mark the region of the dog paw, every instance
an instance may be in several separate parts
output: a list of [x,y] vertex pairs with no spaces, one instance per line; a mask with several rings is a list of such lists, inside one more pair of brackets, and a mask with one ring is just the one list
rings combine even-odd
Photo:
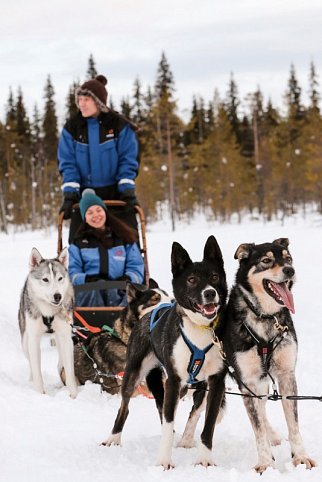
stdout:
[[76,384],[77,383],[73,384],[75,383],[68,385],[69,394],[70,398],[75,399],[77,397],[78,391]]
[[195,445],[196,445],[194,440],[193,437],[182,437],[179,442],[178,441],[177,447],[182,448],[189,449],[195,447]]
[[111,434],[108,438],[107,440],[103,441],[100,445],[106,446],[110,446],[114,445],[119,446],[121,445],[121,433],[116,433],[118,434]]
[[157,465],[159,466],[163,466],[164,471],[170,470],[175,468],[175,466],[171,460],[169,461],[166,460],[162,461],[158,460],[160,461],[157,461]]
[[272,468],[275,469],[274,461],[273,460],[270,462],[262,462],[264,463],[259,462],[254,468],[257,473],[261,474],[267,470],[268,468]]
[[208,449],[203,443],[199,443],[199,452],[195,465],[201,465],[206,468],[211,466],[215,466],[216,465],[213,459],[212,454],[212,450]]
[[305,455],[298,454],[300,455],[293,455],[292,460],[293,465],[296,466],[303,464],[306,466],[306,469],[312,469],[312,468],[317,466],[317,464],[314,460],[310,458],[307,455],[303,454]]
[[200,465],[206,468],[213,466],[216,466],[215,462],[212,460],[197,460],[194,465],[196,465],[194,466]]

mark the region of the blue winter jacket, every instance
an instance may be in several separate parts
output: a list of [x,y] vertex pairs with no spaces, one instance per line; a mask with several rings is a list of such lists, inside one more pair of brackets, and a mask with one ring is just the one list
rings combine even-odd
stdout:
[[66,123],[62,131],[58,146],[58,154],[59,170],[63,178],[62,192],[77,192],[87,187],[96,188],[106,187],[117,185],[117,189],[120,193],[127,189],[135,189],[135,181],[138,171],[138,142],[133,126],[121,116],[113,111],[102,113],[96,118],[84,118],[80,112]]
[[104,248],[98,240],[89,233],[84,234],[79,238],[75,239],[74,243],[69,246],[69,274],[73,284],[77,285],[85,283],[85,279],[86,275],[96,275],[106,279],[115,280],[125,275],[127,275],[133,283],[142,283],[144,279],[144,264],[142,256],[136,243],[130,244],[123,244],[119,241],[116,241],[114,246],[108,249]]

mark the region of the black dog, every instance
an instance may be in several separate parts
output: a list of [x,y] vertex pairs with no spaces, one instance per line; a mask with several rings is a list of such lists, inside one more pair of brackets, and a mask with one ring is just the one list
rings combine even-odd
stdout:
[[[241,244],[234,255],[240,261],[236,277],[236,283],[231,291],[226,313],[225,322],[224,348],[228,362],[232,367],[241,392],[246,395],[243,400],[255,434],[258,454],[258,463],[254,469],[260,473],[275,465],[270,446],[280,444],[279,436],[270,426],[265,414],[265,400],[253,396],[256,395],[268,395],[269,381],[277,378],[280,395],[297,395],[295,372],[297,353],[297,339],[290,311],[294,313],[294,307],[291,289],[295,279],[295,272],[288,247],[289,243],[288,239],[282,238],[269,243],[259,244]],[[297,402],[293,400],[283,399],[282,402],[289,433],[288,437],[291,447],[293,465],[305,464],[308,469],[316,464],[306,455],[301,438],[298,425]],[[279,395],[274,383],[275,394]]]
[[[197,389],[204,385],[208,385],[207,407],[197,463],[207,466],[214,464],[212,457],[212,440],[215,423],[224,398],[224,383],[225,369],[219,350],[216,337],[221,328],[221,312],[226,302],[227,292],[226,279],[221,251],[214,236],[209,236],[204,249],[204,258],[202,262],[192,262],[186,250],[179,244],[175,242],[172,247],[172,262],[173,288],[175,300],[171,307],[159,307],[134,326],[129,340],[125,373],[122,388],[122,402],[111,434],[103,445],[120,444],[122,430],[127,417],[130,398],[136,386],[146,377],[148,386],[152,392],[162,421],[162,433],[158,461],[166,470],[172,467],[171,455],[172,451],[175,412],[180,398],[189,385]],[[197,396],[193,413],[198,412],[204,398],[204,391],[201,396]],[[163,367],[165,380],[163,386],[161,366]]]

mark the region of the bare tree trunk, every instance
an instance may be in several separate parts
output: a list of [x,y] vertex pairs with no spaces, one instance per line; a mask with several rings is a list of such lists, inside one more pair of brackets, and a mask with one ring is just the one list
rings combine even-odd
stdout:
[[36,230],[36,185],[37,187],[35,176],[35,160],[34,156],[32,156],[31,161],[31,218],[32,230]]
[[7,228],[7,222],[5,208],[5,203],[3,191],[3,184],[1,180],[0,185],[0,230],[3,232],[8,233]]
[[175,231],[175,196],[174,187],[175,183],[174,178],[174,174],[173,161],[171,143],[171,136],[170,129],[169,118],[167,115],[166,127],[167,125],[167,147],[168,157],[169,179],[169,192],[170,208],[170,212],[172,224],[172,231]]
[[257,174],[258,184],[257,183],[258,199],[258,207],[260,215],[263,211],[264,205],[264,196],[263,173],[263,166],[260,162],[259,153],[259,142],[258,131],[257,116],[257,112],[254,108],[253,115],[253,128],[254,148],[254,152],[255,166]]

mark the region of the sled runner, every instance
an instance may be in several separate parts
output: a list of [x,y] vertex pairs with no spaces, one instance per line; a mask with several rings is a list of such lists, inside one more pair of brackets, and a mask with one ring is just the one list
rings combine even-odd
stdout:
[[[86,338],[92,333],[98,333],[103,330],[113,331],[114,322],[119,316],[124,307],[120,306],[99,307],[91,306],[75,306],[73,313],[73,322],[77,335]],[[144,262],[144,285],[134,285],[140,288],[145,288],[149,282],[149,275],[146,238],[145,218],[142,208],[136,205],[134,207],[138,233],[139,237],[139,246]],[[105,290],[117,289],[126,291],[126,281],[116,281],[112,280],[100,281],[98,282],[92,282],[74,286],[75,293],[80,291]],[[124,201],[114,200],[107,200],[103,202],[114,215],[127,222],[128,206]],[[64,212],[60,212],[58,220],[58,244],[57,251],[59,255],[63,248],[63,224]],[[75,215],[78,215],[78,204],[74,204],[73,209]],[[133,226],[133,222],[129,221]]]

